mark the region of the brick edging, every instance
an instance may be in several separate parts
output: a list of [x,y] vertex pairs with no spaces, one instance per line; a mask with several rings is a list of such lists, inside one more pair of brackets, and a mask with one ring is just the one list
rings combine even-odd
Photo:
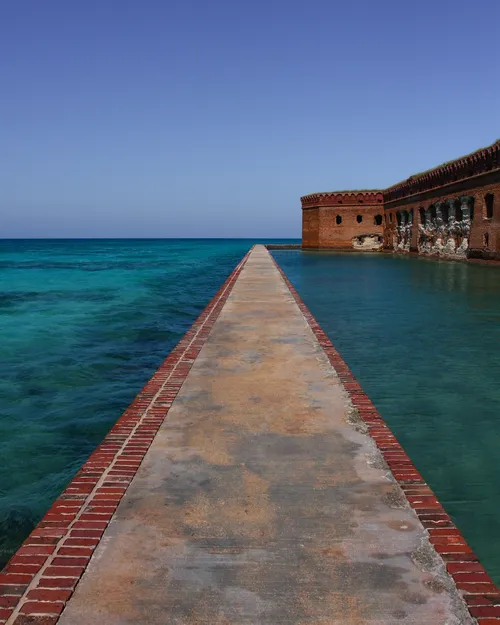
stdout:
[[249,250],[204,310],[125,411],[11,559],[0,573],[0,624],[27,625],[55,625],[89,563],[92,555],[124,494],[135,475],[211,330],[250,254]]
[[269,254],[304,317],[308,323],[354,405],[368,429],[369,433],[390,469],[394,478],[402,489],[409,504],[428,533],[430,542],[443,561],[446,569],[463,597],[471,616],[481,625],[500,625],[500,590],[491,579],[431,489],[419,473],[404,450],[329,339],[292,285],[274,257]]

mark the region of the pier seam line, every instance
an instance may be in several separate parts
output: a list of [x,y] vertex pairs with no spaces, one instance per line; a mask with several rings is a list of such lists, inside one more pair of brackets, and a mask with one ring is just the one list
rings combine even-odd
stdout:
[[[9,625],[41,622],[45,625],[56,624],[90,561],[130,484],[134,478],[196,359],[206,341],[252,250],[252,246],[221,286],[216,294],[128,407],[118,419],[103,440],[89,457],[0,573],[0,624]],[[44,576],[51,569],[64,569],[60,573]],[[72,538],[72,531],[84,532],[79,541],[77,534]],[[75,546],[65,547],[68,540],[76,540]],[[108,509],[104,512],[93,512],[93,508]],[[125,455],[128,445],[134,449]],[[91,520],[81,518],[86,515],[91,516]],[[147,391],[157,388],[152,394]]]
[[461,533],[413,464],[401,445],[383,419],[350,370],[348,366],[312,314],[272,254],[267,250],[269,255],[303,316],[339,378],[353,405],[366,425],[370,436],[384,459],[394,480],[402,489],[407,501],[417,516],[429,539],[430,543],[440,558],[463,599],[472,618],[477,620],[478,625],[500,625],[500,590],[489,576]]

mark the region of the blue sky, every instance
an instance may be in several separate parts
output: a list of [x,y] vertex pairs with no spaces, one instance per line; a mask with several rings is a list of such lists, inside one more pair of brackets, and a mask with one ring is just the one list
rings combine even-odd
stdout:
[[353,0],[341,3],[333,0],[181,0],[5,0],[0,7],[0,179],[1,237],[128,237],[143,236],[300,237],[300,195],[322,190],[384,187],[417,172],[500,139],[500,95],[498,33],[500,6],[499,0],[419,0]]

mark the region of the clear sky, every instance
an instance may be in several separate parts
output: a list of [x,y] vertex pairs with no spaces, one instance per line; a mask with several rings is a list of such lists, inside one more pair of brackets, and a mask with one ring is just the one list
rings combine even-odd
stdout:
[[487,0],[197,0],[0,0],[0,237],[201,237],[300,237],[300,195],[323,190],[385,187],[410,175],[500,139],[500,1]]

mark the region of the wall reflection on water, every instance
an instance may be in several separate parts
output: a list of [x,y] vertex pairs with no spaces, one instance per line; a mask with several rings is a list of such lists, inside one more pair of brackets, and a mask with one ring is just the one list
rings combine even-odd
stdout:
[[500,470],[497,460],[500,439],[500,267],[395,255],[298,252],[276,252],[275,257],[414,461],[496,581],[500,583]]
[[[484,291],[487,296],[491,295],[493,290],[500,289],[500,273],[497,266],[482,264],[471,264],[460,261],[437,260],[423,257],[418,258],[407,257],[410,267],[411,277],[415,282],[415,286],[428,284],[432,289],[451,292],[461,291],[467,294],[476,295]],[[420,266],[415,266],[415,261],[431,265],[428,271],[423,271]]]

